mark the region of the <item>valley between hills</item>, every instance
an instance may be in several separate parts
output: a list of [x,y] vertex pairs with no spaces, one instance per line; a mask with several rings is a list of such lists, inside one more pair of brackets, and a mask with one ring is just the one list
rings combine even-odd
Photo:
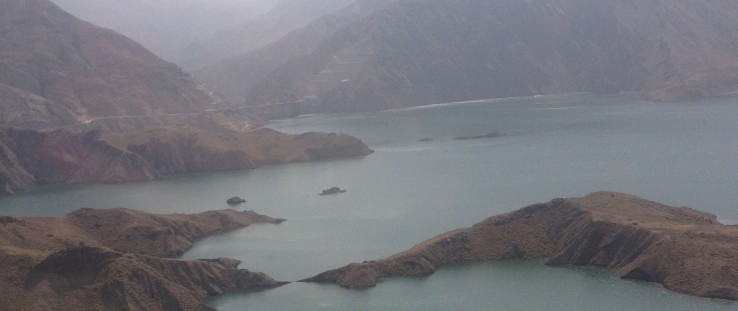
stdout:
[[[347,0],[275,1],[243,13],[252,19],[226,30],[188,30],[187,39],[174,38],[171,31],[152,40],[167,60],[110,26],[102,27],[81,19],[48,0],[0,0],[0,195],[8,196],[42,185],[147,182],[185,173],[254,169],[275,164],[367,156],[375,152],[358,138],[342,133],[285,134],[267,127],[270,120],[317,113],[345,113],[379,111],[457,101],[579,92],[606,94],[636,92],[643,100],[666,105],[738,91],[738,1],[551,0],[546,2],[487,0]],[[202,238],[242,229],[253,224],[277,225],[286,220],[249,211],[221,210],[190,214],[157,215],[127,208],[83,209],[58,217],[0,217],[0,308],[23,310],[214,310],[204,299],[239,290],[267,290],[289,283],[245,268],[239,260],[224,258],[193,260],[178,259]],[[546,265],[596,266],[610,269],[621,278],[657,283],[670,290],[694,296],[738,301],[738,227],[720,224],[715,215],[684,207],[672,207],[623,193],[598,192],[579,198],[556,199],[489,218],[473,226],[444,233],[390,257],[350,264],[299,281],[334,284],[351,290],[379,286],[384,278],[431,275],[445,265],[502,260],[537,260]],[[115,10],[107,18],[139,23],[147,17],[132,18]],[[497,131],[475,136],[456,136],[456,141],[506,136]],[[156,14],[162,21],[172,8],[158,8]],[[175,32],[184,19],[170,21]]]

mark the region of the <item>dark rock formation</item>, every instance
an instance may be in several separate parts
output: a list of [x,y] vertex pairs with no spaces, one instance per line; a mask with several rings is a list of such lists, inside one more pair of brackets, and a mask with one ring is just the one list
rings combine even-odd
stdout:
[[236,289],[267,288],[283,285],[264,274],[238,269],[239,261],[226,258],[187,261],[163,258],[180,255],[192,246],[194,240],[210,235],[244,227],[254,223],[278,223],[278,220],[249,211],[239,212],[231,210],[213,211],[190,215],[152,215],[137,211],[119,208],[108,210],[83,209],[58,218],[20,218],[0,223],[0,289],[3,293],[3,307],[12,310],[215,310],[203,304],[202,299]]
[[154,180],[170,174],[203,171],[214,171],[248,169],[270,164],[316,160],[334,157],[363,156],[373,152],[357,138],[342,134],[311,133],[300,135],[289,135],[268,129],[262,129],[244,132],[225,132],[217,133],[184,126],[143,130],[121,134],[99,131],[92,131],[79,134],[61,130],[46,132],[0,127],[0,192],[13,193],[34,184],[67,183],[87,183],[94,182],[109,183]]
[[319,195],[329,195],[343,193],[347,191],[337,187],[331,187],[331,188],[323,190]]
[[225,202],[229,205],[238,205],[242,204],[246,202],[246,200],[237,196],[235,196],[230,198]]
[[684,207],[680,208],[670,207],[636,197],[617,193],[602,192],[591,194],[583,198],[557,199],[547,203],[532,205],[511,213],[490,218],[471,227],[448,232],[421,243],[406,251],[385,259],[353,264],[317,275],[303,281],[335,283],[345,288],[363,288],[376,285],[378,280],[388,277],[432,274],[440,265],[495,260],[526,259],[545,259],[548,265],[591,265],[614,269],[620,277],[659,283],[672,290],[696,296],[738,300],[738,233],[733,226],[725,226],[718,223],[715,216]]

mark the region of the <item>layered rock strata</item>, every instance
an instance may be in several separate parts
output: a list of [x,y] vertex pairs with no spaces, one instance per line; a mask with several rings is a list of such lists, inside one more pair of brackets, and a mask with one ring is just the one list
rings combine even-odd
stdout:
[[63,130],[44,132],[11,128],[0,128],[0,192],[9,193],[22,190],[34,184],[71,183],[111,183],[155,180],[171,174],[203,171],[215,171],[249,169],[271,164],[308,161],[336,157],[360,156],[369,154],[373,151],[356,138],[344,134],[326,133],[308,133],[300,135],[289,135],[265,128],[246,132],[212,132],[186,126],[177,126],[136,131],[123,134],[101,131],[90,131],[82,133],[75,133]]
[[249,211],[239,212],[232,210],[213,211],[190,215],[154,215],[132,210],[119,208],[107,210],[82,209],[62,217],[48,218],[0,218],[0,286],[2,307],[8,310],[215,310],[201,302],[203,298],[236,289],[269,288],[285,284],[276,281],[264,274],[237,268],[240,261],[226,258],[188,261],[164,258],[180,255],[192,246],[193,241],[206,236],[247,226],[254,223],[278,223],[275,219]]
[[547,265],[588,265],[611,268],[622,278],[659,283],[671,290],[697,296],[734,300],[738,300],[738,227],[719,224],[715,216],[684,207],[676,208],[619,193],[599,192],[581,198],[557,199],[547,203],[532,205],[511,213],[489,218],[469,228],[448,232],[421,243],[408,250],[385,259],[353,264],[317,275],[303,281],[330,283],[353,289],[375,286],[381,278],[432,274],[438,267],[449,264],[496,260],[529,259],[543,260]]

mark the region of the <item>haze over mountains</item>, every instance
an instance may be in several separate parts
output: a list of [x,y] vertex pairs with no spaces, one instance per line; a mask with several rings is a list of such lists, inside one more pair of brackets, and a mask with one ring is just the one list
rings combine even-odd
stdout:
[[157,1],[65,0],[54,0],[55,3],[72,14],[101,26],[113,29],[139,42],[159,56],[173,62],[188,70],[193,70],[255,50],[282,37],[291,31],[303,27],[324,15],[333,12],[354,2],[356,0],[222,0],[210,1],[198,0],[176,1],[171,0]]
[[0,108],[0,123],[25,128],[43,129],[100,124],[102,128],[120,131],[154,124],[161,125],[174,124],[193,117],[222,103],[222,99],[215,95],[202,84],[173,64],[162,60],[135,42],[113,31],[97,27],[68,14],[47,0],[10,0],[2,2],[0,13],[0,99],[4,103]]
[[[336,24],[320,20],[262,49],[200,71],[196,74],[215,90],[247,105],[260,105],[311,100],[319,112],[336,112],[378,110],[460,100],[573,92],[643,92],[644,98],[655,101],[676,101],[702,97],[735,90],[738,86],[738,2],[725,0],[698,2],[684,0],[666,1],[599,1],[569,0],[539,1],[465,0],[457,1],[427,0],[396,0],[390,5],[366,16],[350,17],[356,11],[344,10],[329,16]],[[286,51],[299,50],[285,57]]]
[[169,61],[175,61],[182,65],[179,61],[190,57],[189,46],[195,41],[209,40],[215,33],[236,29],[248,21],[267,12],[277,4],[279,0],[160,0],[153,1],[133,0],[126,1],[108,0],[53,0],[53,2],[69,13],[100,26],[113,29],[140,43],[159,56]]
[[226,59],[236,57],[260,48],[283,37],[292,31],[303,27],[324,15],[335,11],[354,2],[356,0],[282,0],[273,8],[266,13],[255,18],[249,19],[233,29],[218,32],[209,37],[192,42],[171,59],[185,68],[193,70],[215,64]]
[[[59,183],[124,182],[158,179],[167,174],[189,172],[193,169],[202,171],[248,169],[266,164],[321,159],[330,157],[366,155],[370,150],[357,139],[343,135],[325,134],[295,136],[267,130],[255,131],[262,121],[246,113],[223,110],[225,101],[174,64],[164,61],[135,42],[111,30],[101,28],[70,15],[48,0],[0,0],[0,193],[12,193],[36,184]],[[140,142],[150,145],[147,150],[131,150]],[[111,141],[98,137],[114,137]]]

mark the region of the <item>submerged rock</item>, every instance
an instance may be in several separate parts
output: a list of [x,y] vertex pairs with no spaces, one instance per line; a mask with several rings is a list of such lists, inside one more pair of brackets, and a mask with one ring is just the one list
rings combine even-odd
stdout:
[[337,187],[331,187],[331,188],[323,190],[319,195],[329,195],[343,193],[347,191]]
[[506,133],[498,131],[494,130],[496,131],[491,131],[481,135],[469,136],[458,136],[453,138],[453,140],[468,140],[475,139],[494,138],[501,137],[506,135]]

